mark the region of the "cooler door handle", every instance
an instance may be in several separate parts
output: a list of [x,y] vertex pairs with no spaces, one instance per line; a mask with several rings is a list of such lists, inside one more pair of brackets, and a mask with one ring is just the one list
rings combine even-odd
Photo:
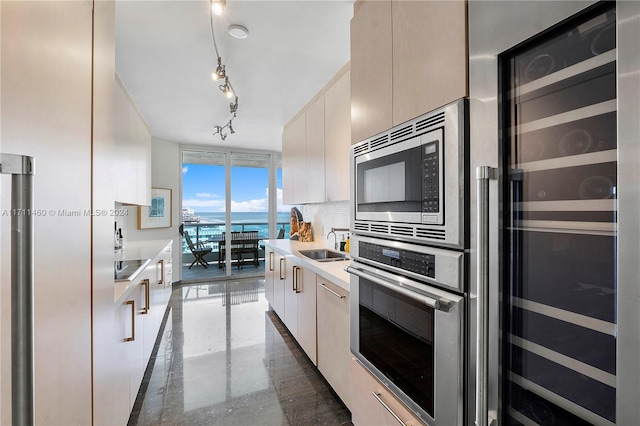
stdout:
[[11,229],[10,233],[11,257],[11,356],[12,363],[11,394],[12,424],[34,424],[34,312],[33,308],[34,292],[34,231],[32,209],[33,211],[33,180],[35,161],[33,157],[13,154],[0,153],[0,174],[11,174]]
[[487,166],[481,166],[476,169],[477,191],[477,300],[477,316],[476,383],[476,426],[490,426],[488,407],[488,344],[489,332],[488,328],[489,318],[488,288],[489,284],[489,181],[497,179],[497,169]]

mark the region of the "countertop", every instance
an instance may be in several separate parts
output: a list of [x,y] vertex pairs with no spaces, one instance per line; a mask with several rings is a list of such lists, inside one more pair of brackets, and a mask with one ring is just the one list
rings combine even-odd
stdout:
[[114,302],[118,303],[126,298],[140,280],[143,271],[150,265],[154,258],[159,257],[168,245],[172,244],[173,240],[168,239],[166,240],[162,239],[160,240],[136,241],[126,243],[123,248],[115,251],[114,261],[123,260],[127,260],[148,259],[150,261],[143,266],[139,268],[129,279],[120,281],[114,281]]
[[334,283],[347,291],[350,291],[350,274],[343,269],[350,265],[350,261],[323,262],[319,262],[309,258],[299,253],[300,250],[321,249],[327,249],[335,251],[322,242],[302,242],[285,239],[273,239],[269,240],[264,240],[264,245],[284,255],[294,256],[305,266],[324,278]]

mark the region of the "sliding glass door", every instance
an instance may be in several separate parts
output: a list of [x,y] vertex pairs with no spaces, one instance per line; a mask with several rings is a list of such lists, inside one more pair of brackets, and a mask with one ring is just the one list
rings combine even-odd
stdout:
[[[278,165],[281,157],[280,153],[246,153],[205,151],[186,149],[182,151],[182,177],[183,281],[197,281],[234,276],[263,274],[264,249],[260,240],[278,237],[278,229],[285,226],[284,220],[286,216],[288,226],[288,206],[281,206],[281,186],[277,186]],[[276,213],[280,209],[287,209],[284,213]]]

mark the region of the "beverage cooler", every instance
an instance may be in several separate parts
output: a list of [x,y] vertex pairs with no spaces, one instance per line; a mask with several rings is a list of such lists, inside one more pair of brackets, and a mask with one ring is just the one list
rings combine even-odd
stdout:
[[637,424],[639,416],[639,278],[639,165],[639,72],[640,8],[638,2],[469,2],[471,205],[471,308],[468,423],[514,425]]

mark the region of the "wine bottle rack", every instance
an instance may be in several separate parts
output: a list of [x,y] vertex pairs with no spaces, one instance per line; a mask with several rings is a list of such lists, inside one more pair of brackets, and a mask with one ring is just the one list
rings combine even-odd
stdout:
[[503,375],[505,393],[504,414],[510,424],[615,424],[616,380],[616,298],[617,171],[615,4],[602,3],[500,55],[501,78],[503,161],[506,178],[503,189],[504,209],[504,258],[508,260],[503,288],[503,357],[507,371]]

